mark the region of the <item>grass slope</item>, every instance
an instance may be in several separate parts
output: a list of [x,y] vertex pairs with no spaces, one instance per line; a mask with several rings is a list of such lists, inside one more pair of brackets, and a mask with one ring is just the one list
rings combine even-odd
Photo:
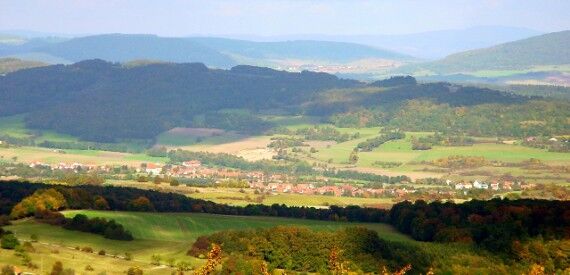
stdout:
[[567,46],[570,42],[570,31],[562,31],[533,37],[508,43],[498,45],[493,47],[463,52],[451,55],[441,60],[427,65],[426,67],[434,71],[443,73],[473,71],[488,70],[493,70],[522,69],[540,65],[557,65],[570,64],[570,50]]
[[[66,230],[59,227],[38,223],[30,219],[17,221],[5,228],[12,231],[22,240],[28,240],[33,233],[39,236],[40,242],[33,245],[39,250],[31,255],[36,263],[42,262],[44,267],[51,268],[52,263],[58,260],[63,261],[65,266],[80,271],[88,264],[92,265],[96,271],[106,271],[110,274],[120,274],[130,266],[139,266],[144,269],[145,274],[168,274],[171,270],[165,267],[154,267],[150,265],[151,255],[155,254],[159,255],[164,259],[173,258],[179,261],[187,261],[196,267],[202,266],[203,261],[184,255],[197,237],[223,230],[241,230],[251,228],[264,228],[276,226],[304,226],[317,230],[335,230],[350,226],[364,226],[377,231],[382,238],[402,242],[413,242],[410,238],[394,230],[391,226],[384,224],[347,223],[263,217],[227,216],[204,214],[117,212],[79,210],[63,212],[68,217],[72,217],[77,214],[85,214],[90,217],[102,217],[115,220],[123,225],[134,234],[135,240],[130,242],[110,240],[94,234]],[[122,255],[126,252],[133,254],[133,261],[127,261],[110,257],[76,251],[74,247],[91,247],[96,253],[103,248],[108,254],[117,255]],[[14,264],[20,262],[11,252],[0,249],[0,264]],[[50,252],[55,249],[59,250],[57,254]]]

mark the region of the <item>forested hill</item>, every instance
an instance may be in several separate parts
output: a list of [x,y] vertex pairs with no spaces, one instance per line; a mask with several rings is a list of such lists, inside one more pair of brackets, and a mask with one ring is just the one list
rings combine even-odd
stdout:
[[37,48],[33,50],[56,56],[74,62],[89,59],[97,58],[117,62],[123,62],[140,59],[158,60],[170,62],[203,62],[210,66],[222,68],[230,67],[236,64],[233,59],[226,55],[201,44],[196,42],[180,38],[168,38],[151,35],[135,35],[113,34],[101,35],[82,37]]
[[269,42],[261,42],[211,37],[161,37],[154,35],[132,34],[102,34],[97,35],[65,39],[28,39],[16,37],[11,40],[19,39],[17,44],[3,43],[0,35],[0,57],[4,56],[17,57],[39,60],[54,64],[78,62],[82,60],[99,58],[105,60],[122,63],[137,60],[146,60],[183,63],[192,62],[200,62],[205,64],[209,67],[222,68],[230,68],[238,64],[272,64],[276,62],[283,65],[292,60],[303,60],[307,63],[322,62],[345,63],[365,59],[378,59],[404,61],[412,60],[412,57],[392,51],[354,43],[308,40]]
[[549,65],[559,65],[570,64],[570,31],[564,31],[546,34],[482,49],[468,51],[451,55],[441,60],[426,64],[418,65],[440,73],[451,73],[484,70],[508,70],[529,68],[534,66]]
[[[22,70],[0,77],[0,116],[28,113],[26,121],[29,127],[41,129],[50,129],[95,141],[112,141],[123,138],[151,138],[163,131],[180,126],[191,126],[195,115],[231,108],[243,108],[255,111],[260,109],[296,106],[312,97],[317,92],[326,89],[356,87],[364,84],[351,80],[342,80],[332,75],[312,72],[291,73],[264,68],[248,66],[237,66],[229,70],[209,69],[201,63],[169,64],[154,64],[129,68],[99,60],[89,60],[70,65],[58,65]],[[255,126],[257,122],[253,118],[245,124]]]

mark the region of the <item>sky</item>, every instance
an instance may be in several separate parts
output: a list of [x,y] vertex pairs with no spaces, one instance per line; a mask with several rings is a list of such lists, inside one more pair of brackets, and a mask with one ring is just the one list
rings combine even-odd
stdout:
[[478,26],[508,26],[528,28],[545,32],[557,31],[570,29],[570,1],[566,0],[184,0],[0,0],[0,30],[24,30],[73,35],[105,33],[149,33],[166,36],[209,35],[254,35],[265,36],[311,34],[340,35],[388,34],[402,34],[451,29],[461,29]]

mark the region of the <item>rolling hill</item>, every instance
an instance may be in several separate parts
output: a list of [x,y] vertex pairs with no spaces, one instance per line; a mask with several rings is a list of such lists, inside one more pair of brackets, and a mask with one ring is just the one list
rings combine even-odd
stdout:
[[487,48],[463,52],[451,55],[441,60],[417,66],[439,73],[452,73],[469,72],[487,70],[524,70],[538,66],[559,65],[563,65],[570,64],[570,48],[566,45],[570,45],[570,31],[562,31],[533,37],[503,44]]
[[352,35],[294,35],[265,37],[253,36],[243,36],[242,39],[250,39],[258,41],[303,40],[333,41],[355,43],[391,50],[416,57],[430,60],[443,58],[448,55],[469,50],[489,47],[503,43],[514,41],[542,34],[541,32],[535,30],[524,28],[504,26],[479,26],[462,29],[456,29],[432,31],[406,34],[390,34],[386,35],[380,34]]
[[[325,89],[354,87],[363,84],[352,80],[342,80],[333,75],[311,72],[291,73],[264,68],[240,65],[229,70],[209,69],[202,63],[189,63],[177,64],[171,63],[153,64],[128,68],[121,65],[100,60],[88,60],[69,65],[57,65],[18,71],[0,78],[0,116],[28,113],[27,125],[39,129],[53,129],[89,140],[108,141],[124,138],[152,138],[164,131],[173,128],[206,123],[211,126],[224,126],[232,130],[254,131],[266,128],[266,123],[247,113],[216,113],[224,109],[247,109],[253,111],[262,109],[295,107],[309,99],[317,92]],[[194,120],[195,115],[203,115],[199,121]]]
[[294,59],[319,60],[343,63],[357,60],[370,58],[396,60],[409,60],[414,58],[410,56],[391,51],[353,43],[306,40],[300,40],[276,42],[255,42],[251,41],[210,37],[195,37],[188,40],[197,42],[221,52],[256,59]]
[[89,59],[101,59],[114,62],[123,62],[140,59],[147,59],[160,60],[170,62],[202,62],[214,67],[230,67],[236,64],[231,58],[210,48],[194,42],[178,38],[165,38],[152,35],[134,35],[112,34],[99,35],[76,38],[63,42],[53,44],[38,48],[37,51],[60,57],[73,62]]
[[259,65],[277,68],[286,68],[293,62],[300,72],[303,65],[311,65],[346,64],[352,62],[364,60],[382,60],[403,62],[413,60],[413,57],[395,52],[353,43],[306,40],[273,42],[256,42],[243,40],[208,37],[196,37],[182,38],[137,34],[104,34],[73,38],[34,38],[30,39],[6,35],[0,37],[0,56],[37,60],[53,64],[69,64],[88,59],[102,59],[107,61],[124,63],[136,60],[149,60],[167,62],[184,63],[201,62],[209,67],[222,68],[230,68],[238,64]]

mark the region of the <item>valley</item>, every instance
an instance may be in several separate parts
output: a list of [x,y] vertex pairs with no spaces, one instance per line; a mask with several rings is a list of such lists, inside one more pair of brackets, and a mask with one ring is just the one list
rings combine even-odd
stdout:
[[351,1],[240,0],[184,1],[0,1],[0,275],[320,275],[439,275],[470,274],[570,275],[570,21],[566,13],[570,7],[565,1]]

